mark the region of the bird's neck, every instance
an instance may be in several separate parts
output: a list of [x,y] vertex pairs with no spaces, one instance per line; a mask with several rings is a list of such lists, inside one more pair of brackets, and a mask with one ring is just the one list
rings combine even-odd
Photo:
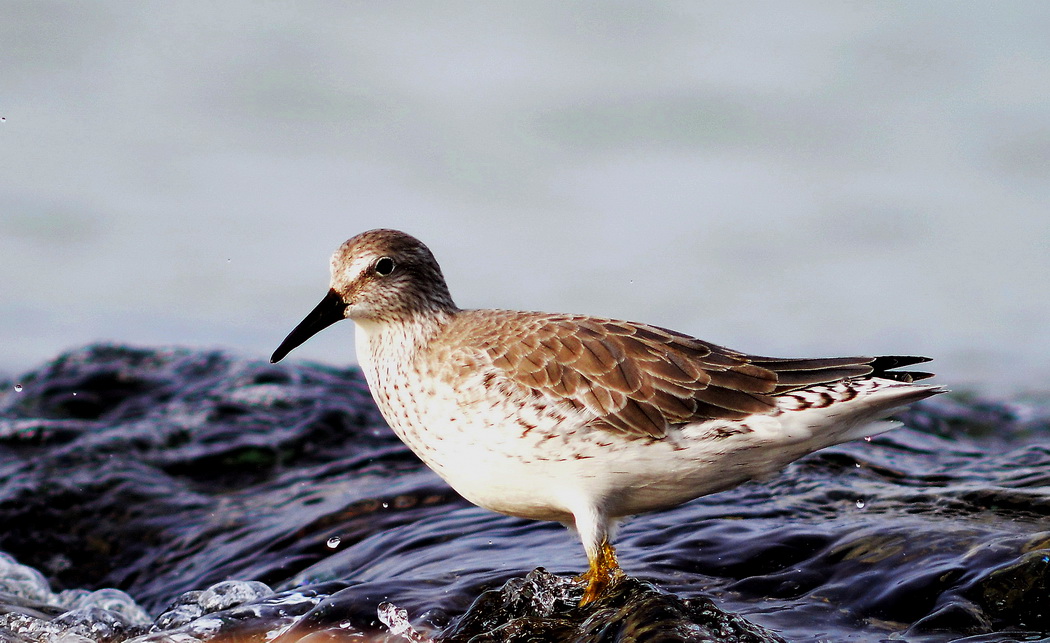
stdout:
[[403,362],[412,360],[420,351],[425,349],[434,338],[458,311],[454,309],[429,310],[426,314],[421,314],[377,320],[373,319],[354,319],[356,326],[356,345],[359,363],[366,370],[377,362]]

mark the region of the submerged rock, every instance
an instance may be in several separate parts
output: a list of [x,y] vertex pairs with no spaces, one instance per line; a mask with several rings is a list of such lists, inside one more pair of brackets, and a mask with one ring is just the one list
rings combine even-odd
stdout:
[[622,641],[645,642],[699,641],[753,643],[782,642],[781,637],[742,618],[719,609],[710,599],[700,598],[683,600],[661,591],[652,584],[628,577],[616,584],[598,601],[582,608],[578,607],[583,585],[568,578],[556,576],[539,567],[523,578],[511,580],[498,590],[491,590],[481,595],[464,616],[435,639],[444,642],[496,643],[539,640],[590,643]]

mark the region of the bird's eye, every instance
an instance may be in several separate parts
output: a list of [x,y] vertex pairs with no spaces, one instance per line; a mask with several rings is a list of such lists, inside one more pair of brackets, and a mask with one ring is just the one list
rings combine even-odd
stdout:
[[382,257],[375,263],[374,269],[377,274],[381,276],[386,276],[392,273],[395,267],[395,261],[389,257]]

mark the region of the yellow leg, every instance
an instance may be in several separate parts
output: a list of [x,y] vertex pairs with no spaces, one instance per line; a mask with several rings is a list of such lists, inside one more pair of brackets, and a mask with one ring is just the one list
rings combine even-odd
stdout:
[[618,580],[625,575],[619,566],[614,548],[607,540],[603,540],[594,558],[590,560],[590,569],[579,578],[588,583],[579,606],[584,606],[594,601],[602,595],[614,581]]

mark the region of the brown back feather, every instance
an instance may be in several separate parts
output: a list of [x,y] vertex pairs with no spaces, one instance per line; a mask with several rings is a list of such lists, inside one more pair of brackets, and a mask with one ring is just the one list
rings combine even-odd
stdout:
[[751,356],[656,326],[581,316],[501,311],[462,311],[461,316],[485,315],[486,324],[461,324],[460,329],[472,328],[471,334],[460,339],[465,346],[484,351],[501,376],[515,384],[594,415],[592,427],[657,438],[664,436],[669,426],[713,418],[736,419],[773,410],[777,394],[850,378],[873,376],[900,378],[907,373],[885,373],[890,369],[927,360],[913,357],[794,359]]

